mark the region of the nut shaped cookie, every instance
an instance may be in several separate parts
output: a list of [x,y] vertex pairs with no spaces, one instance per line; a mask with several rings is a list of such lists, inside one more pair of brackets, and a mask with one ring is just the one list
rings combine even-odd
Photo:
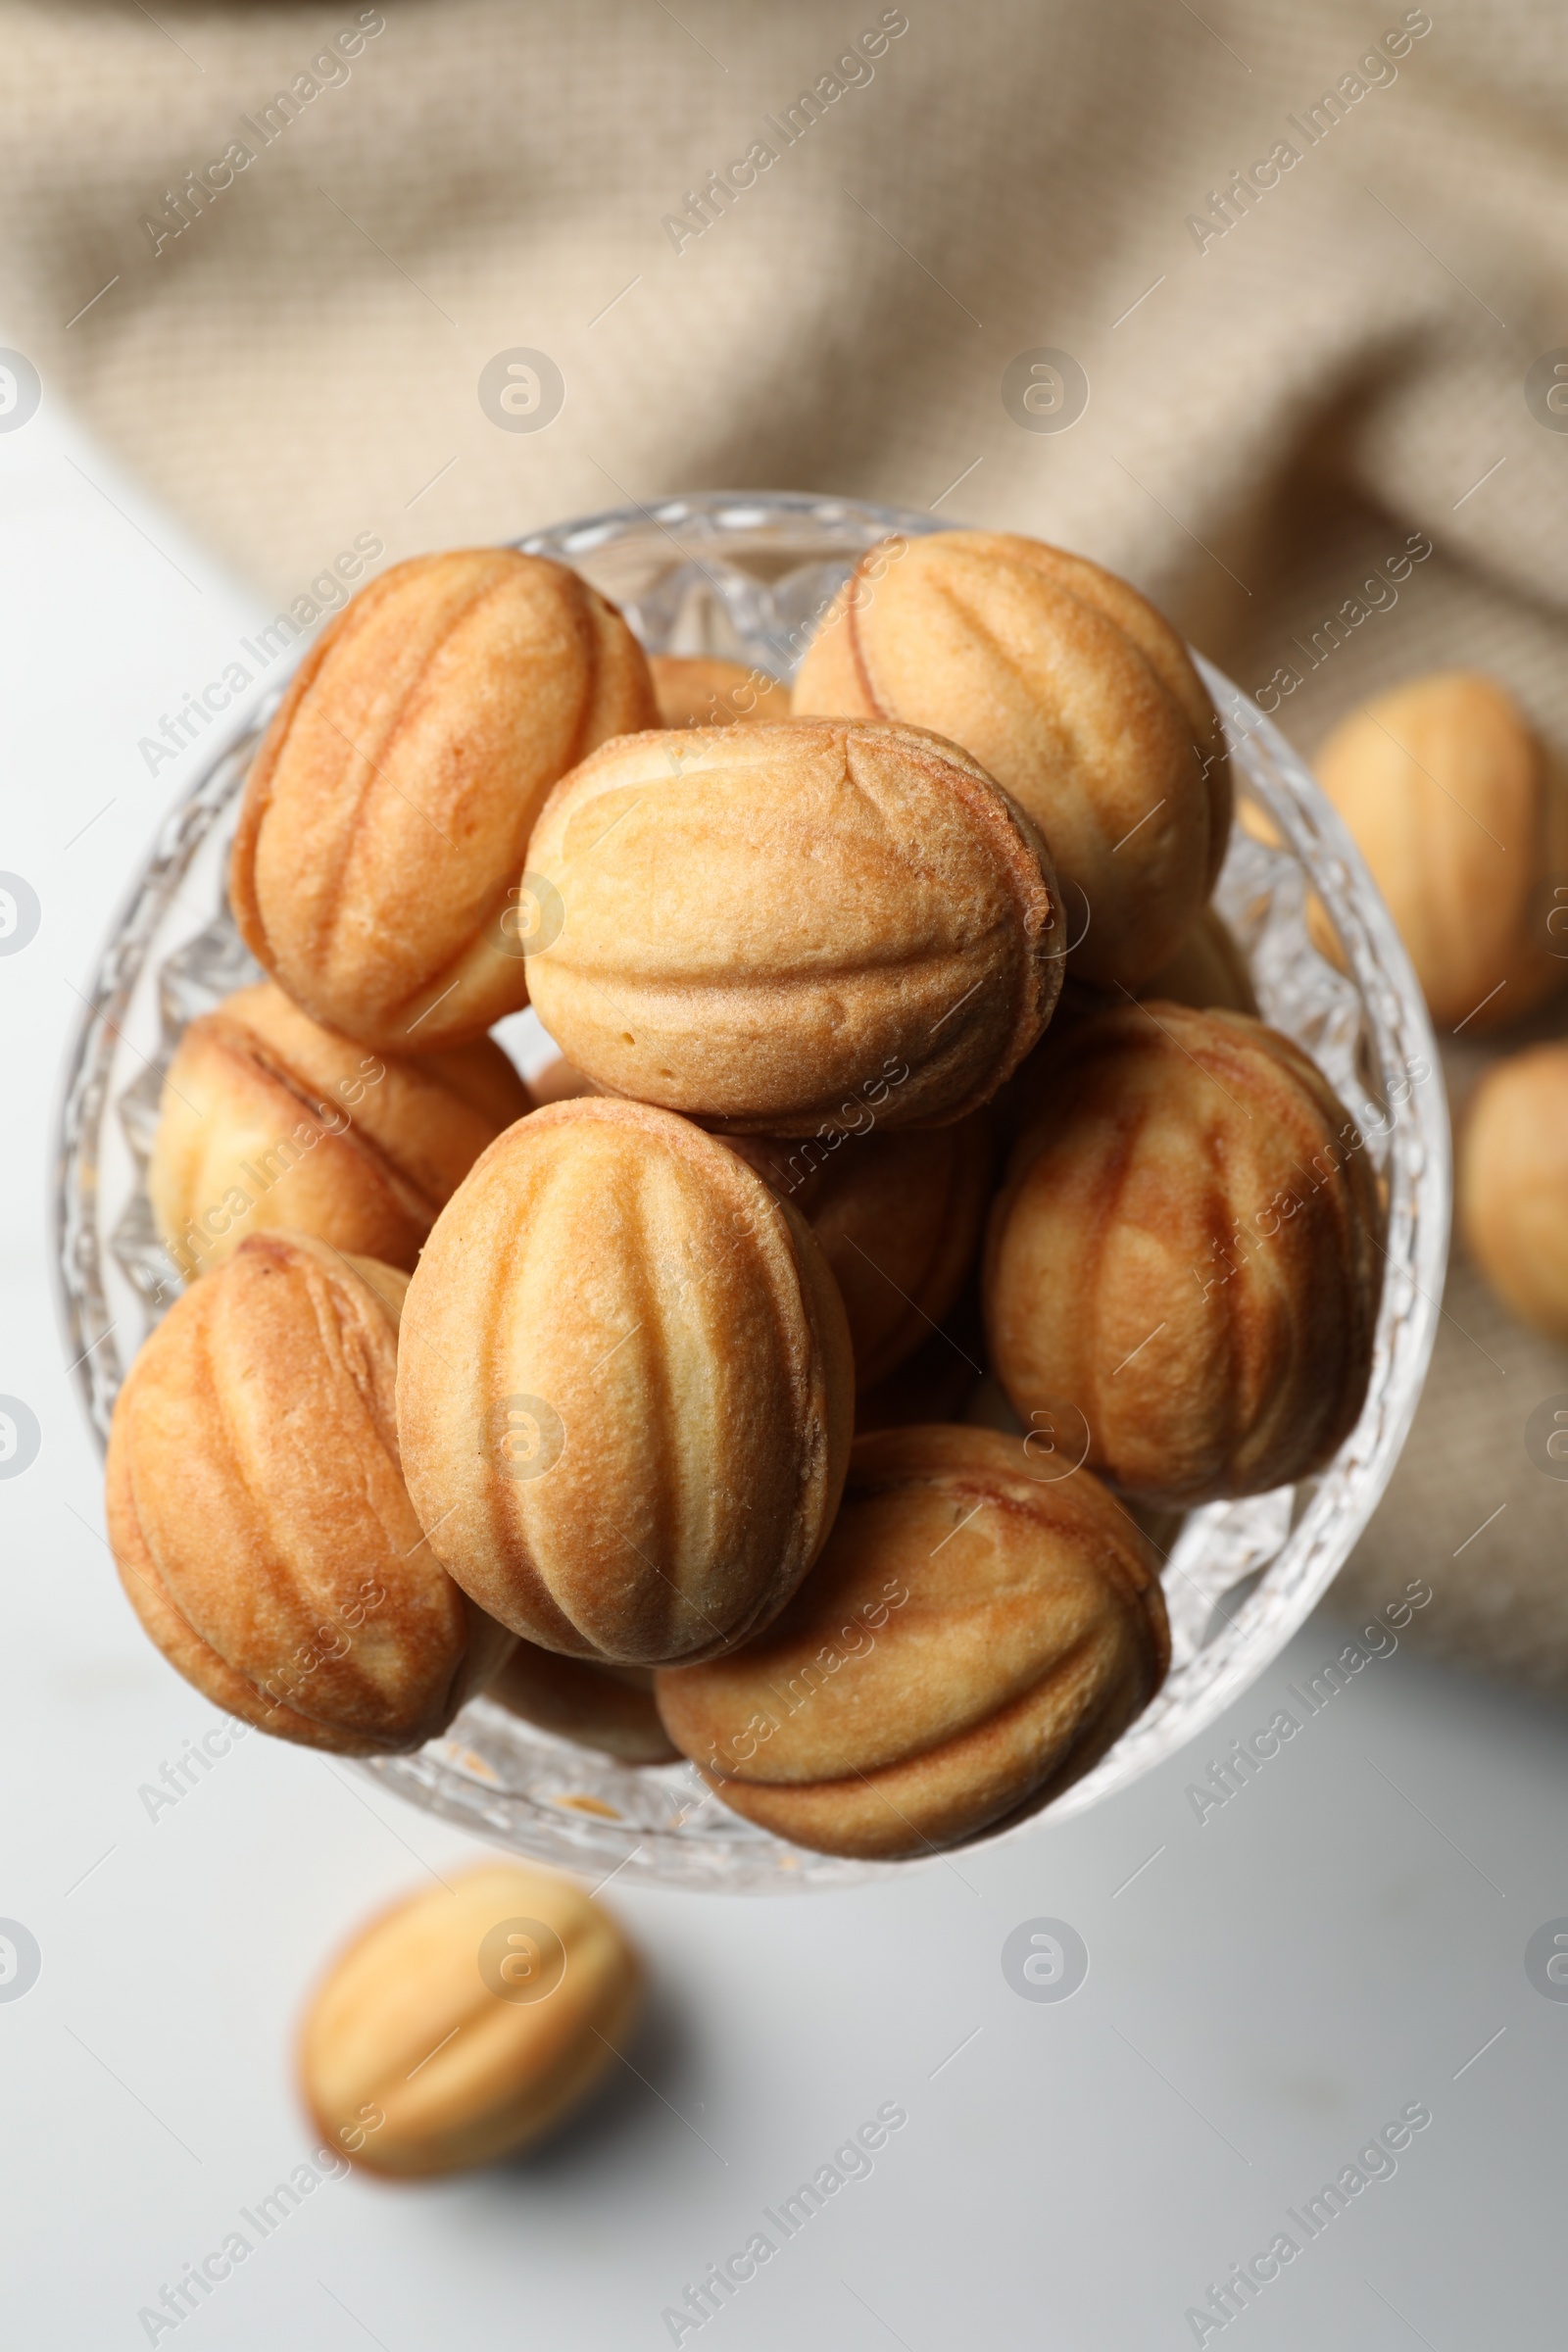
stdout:
[[300,2032],[298,2061],[303,2098],[323,2141],[368,2171],[405,2178],[446,2175],[495,2161],[544,2137],[587,2097],[632,2030],[641,1994],[642,1968],[616,1921],[564,1876],[498,1860],[402,1899],[369,1923],[337,1957],[312,1997]]
[[806,1217],[823,1250],[844,1299],[855,1354],[857,1386],[861,1391],[880,1382],[928,1339],[953,1307],[976,1254],[989,1206],[992,1152],[986,1120],[980,1114],[953,1126],[927,1130],[867,1131],[803,1140],[736,1138],[732,1145]]
[[782,1837],[831,1854],[888,1858],[917,1855],[975,1834],[1010,1814],[1039,1806],[1087,1770],[1152,1698],[1169,1663],[1168,1629],[1153,1548],[1090,1472],[1054,1478],[1018,1439],[980,1429],[929,1425],[878,1431],[856,1440],[842,1509],[821,1561],[789,1607],[760,1639],[722,1660],[657,1674],[656,1692],[667,1730],[729,1807]]
[[219,1706],[275,1736],[345,1754],[410,1750],[436,1735],[505,1658],[513,1639],[471,1604],[430,1552],[400,1473],[395,1422],[398,1313],[408,1277],[368,1259],[349,1260],[308,1237],[274,1232],[246,1239],[228,1261],[182,1296],[141,1348],[117,1400],[109,1446],[106,1502],[110,1541],[126,1593],[148,1634],[173,1666]]
[[843,1304],[809,1226],[727,1147],[681,1117],[643,1105],[587,1096],[540,1109],[490,1146],[437,1220],[410,1286],[399,1357],[398,1415],[405,1472],[431,1547],[479,1604],[527,1640],[569,1656],[639,1666],[709,1654],[748,1638],[783,1606],[820,1549],[838,1501],[852,1428],[853,1365]]
[[536,1727],[627,1763],[642,1766],[673,1761],[679,1755],[664,1732],[653,1695],[653,1669],[605,1665],[564,1656],[520,1640],[486,1690],[486,1696]]
[[1123,1006],[1087,1022],[1067,1039],[1037,1121],[1018,1141],[991,1217],[983,1280],[992,1362],[1020,1420],[1065,1408],[1088,1423],[1088,1462],[1139,1498],[1175,1507],[1269,1490],[1325,1465],[1355,1423],[1367,1387],[1381,1282],[1383,1218],[1378,1182],[1360,1133],[1316,1067],[1292,1042],[1250,1017],[1162,1004]]
[[647,660],[617,612],[566,566],[499,547],[416,558],[393,566],[360,592],[311,647],[260,747],[247,781],[229,866],[230,904],[245,944],[291,997],[321,1023],[386,1052],[428,1052],[475,1038],[527,1001],[525,956],[536,911],[517,894],[525,845],[544,799],[560,776],[609,736],[658,723]]
[[683,1111],[722,1131],[802,1135],[827,1127],[936,1125],[964,1116],[988,1098],[1043,1031],[1060,987],[1062,928],[1050,854],[1035,827],[964,751],[912,729],[817,721],[629,735],[589,757],[551,794],[528,850],[530,873],[561,910],[557,935],[529,957],[529,987],[541,1019],[569,1060],[610,1092]]
[[542,1107],[550,1103],[600,1092],[594,1082],[559,1054],[535,1071],[527,1084],[535,1107]]
[[487,1143],[532,1106],[528,1091],[502,1050],[487,1038],[425,1056],[381,1054],[321,1027],[270,982],[236,992],[187,1026],[167,1074],[147,1185],[165,1248],[187,1279],[224,1260],[248,1234],[282,1227],[311,1234],[340,1250],[410,1270],[435,1215]]
[[1223,858],[1231,817],[1230,770],[1218,716],[1180,638],[1132,586],[1087,560],[1015,533],[956,530],[869,549],[808,649],[794,684],[793,710],[926,726],[963,745],[1031,816],[1048,837],[1065,897],[1071,970],[1086,980],[1135,989],[1175,952],[1208,898]]
[[1323,788],[1355,838],[1407,948],[1435,1021],[1475,1035],[1509,1024],[1563,985],[1568,967],[1568,894],[1551,899],[1552,878],[1568,873],[1568,789],[1501,684],[1481,672],[1428,674],[1387,694],[1341,722],[1313,761]]
[[657,655],[649,659],[662,723],[668,728],[740,723],[775,723],[790,718],[790,688],[783,681],[740,663],[716,658]]
[[1459,1160],[1459,1197],[1463,1233],[1471,1252],[1508,1307],[1521,1319],[1558,1341],[1568,1341],[1568,1045],[1554,1041],[1506,1057],[1488,1070],[1470,1102],[1462,1133]]
[[1259,1009],[1246,960],[1231,931],[1213,906],[1206,907],[1170,960],[1137,991],[1143,1001],[1167,1000],[1198,1009],[1233,1010],[1258,1017]]

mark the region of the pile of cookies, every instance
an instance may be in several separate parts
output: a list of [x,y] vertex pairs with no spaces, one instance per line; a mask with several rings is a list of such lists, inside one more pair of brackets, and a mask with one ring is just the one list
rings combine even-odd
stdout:
[[[1385,1203],[1359,1130],[1308,1058],[1258,1019],[1241,957],[1208,902],[1231,828],[1231,784],[1220,722],[1179,639],[1134,589],[1085,561],[1016,535],[959,531],[872,549],[824,619],[791,689],[727,664],[646,658],[619,613],[569,568],[502,549],[405,562],[363,590],[312,648],[251,767],[228,880],[237,926],[268,977],[189,1026],[168,1074],[150,1192],[183,1293],[140,1350],[118,1400],[108,1465],[109,1531],[129,1598],[165,1654],[218,1704],[276,1735],[345,1753],[395,1753],[437,1736],[474,1691],[633,1765],[689,1757],[724,1805],[799,1844],[848,1856],[918,1856],[1037,1807],[1088,1768],[1152,1700],[1170,1655],[1156,1539],[1192,1504],[1267,1490],[1323,1468],[1353,1426],[1369,1380]],[[530,1001],[564,1056],[526,1087],[487,1030]]]
[[1492,1057],[1471,1094],[1462,1064],[1449,1069],[1463,1094],[1457,1173],[1460,1227],[1471,1254],[1510,1311],[1559,1343],[1568,1341],[1568,1052],[1560,1004],[1568,979],[1568,772],[1498,680],[1483,672],[1453,671],[1419,675],[1346,717],[1317,754],[1320,778],[1360,848],[1399,929],[1441,1038],[1479,1063],[1488,1044],[1529,1024],[1533,1039]]

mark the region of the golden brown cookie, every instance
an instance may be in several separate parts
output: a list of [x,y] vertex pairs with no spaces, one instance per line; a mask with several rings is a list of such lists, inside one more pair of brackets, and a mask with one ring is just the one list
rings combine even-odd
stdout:
[[1245,1016],[1159,1004],[1105,1012],[1069,1036],[1037,1122],[1017,1143],[988,1231],[983,1292],[992,1361],[1020,1419],[1061,1405],[1088,1423],[1090,1463],[1131,1494],[1173,1506],[1265,1491],[1323,1467],[1353,1426],[1366,1392],[1381,1283],[1383,1222],[1378,1181],[1359,1131],[1315,1066],[1287,1038]]
[[251,765],[228,874],[231,906],[245,944],[286,992],[319,1022],[387,1052],[427,1052],[472,1039],[528,1001],[525,956],[551,920],[521,883],[527,838],[550,788],[607,737],[658,723],[648,662],[618,612],[571,570],[498,547],[412,559],[378,575],[328,624],[304,661]]
[[1230,769],[1218,717],[1180,638],[1132,586],[1087,560],[1015,533],[955,530],[870,549],[808,647],[794,684],[793,711],[926,726],[963,745],[1032,817],[1048,838],[1065,898],[1072,971],[1089,981],[1136,988],[1173,954],[1209,897],[1223,858],[1231,820]]
[[854,1348],[858,1389],[879,1383],[930,1337],[954,1306],[978,1249],[991,1194],[992,1149],[983,1113],[956,1125],[932,1130],[880,1130],[804,1139],[734,1139],[733,1147],[806,1217],[822,1248],[844,1299]]
[[308,1237],[277,1232],[248,1238],[226,1263],[182,1296],[140,1349],[117,1400],[107,1463],[108,1533],[126,1593],[149,1635],[178,1671],[217,1705],[275,1736],[341,1753],[410,1750],[439,1733],[511,1649],[511,1637],[474,1607],[431,1554],[401,1476],[394,1419],[398,1315],[408,1277],[368,1259],[351,1260]]
[[1225,1009],[1257,1016],[1259,1010],[1245,957],[1224,920],[1212,906],[1206,907],[1172,957],[1137,993],[1143,1001],[1166,1000],[1197,1009]]
[[1509,1308],[1523,1320],[1559,1341],[1568,1340],[1568,1044],[1552,1042],[1507,1057],[1488,1071],[1471,1102],[1461,1135],[1459,1198],[1463,1234],[1471,1252]]
[[1049,853],[1035,828],[965,752],[913,729],[822,722],[630,734],[588,758],[552,794],[529,845],[529,868],[563,911],[558,936],[530,958],[530,986],[540,1017],[565,1056],[609,1091],[685,1112],[722,1130],[799,1136],[826,1127],[939,1125],[983,1103],[1042,1033],[1060,987],[1062,932]]
[[1010,1814],[1039,1806],[1088,1769],[1152,1697],[1168,1665],[1168,1634],[1154,1552],[1125,1513],[1088,1471],[1048,1478],[1020,1441],[986,1430],[922,1425],[858,1438],[840,1515],[822,1559],[789,1607],[762,1637],[721,1660],[658,1673],[655,1688],[666,1728],[729,1807],[776,1834],[821,1852],[871,1857],[916,1856],[972,1835]]
[[186,1028],[166,1078],[147,1185],[164,1246],[187,1280],[224,1260],[248,1234],[282,1227],[310,1233],[339,1249],[411,1270],[435,1214],[488,1142],[532,1106],[528,1091],[502,1050],[487,1038],[426,1056],[381,1054],[320,1026],[270,982],[236,992]]
[[1478,1035],[1516,1019],[1563,984],[1568,964],[1568,791],[1509,695],[1496,680],[1479,672],[1455,671],[1427,675],[1381,697],[1344,721],[1323,745],[1314,763],[1320,782],[1354,836],[1409,953],[1435,1022]]
[[842,1301],[810,1227],[730,1150],[682,1118],[646,1106],[590,1096],[536,1111],[490,1147],[437,1220],[411,1284],[400,1351],[398,1408],[405,1471],[431,1546],[475,1599],[525,1639],[567,1655],[635,1666],[710,1653],[747,1638],[781,1608],[820,1549],[837,1504],[850,1439],[854,1371]]
[[334,1962],[314,1994],[301,2026],[298,2062],[303,2099],[325,2145],[369,2171],[399,2178],[438,2176],[493,2162],[541,2138],[573,2112],[615,2060],[634,2024],[643,1975],[636,1954],[612,1917],[568,1878],[510,1861],[493,1861],[399,1900],[361,1931]]
[[790,718],[790,689],[786,683],[753,667],[716,658],[657,655],[649,658],[662,723],[670,728],[746,723],[776,723]]
[[575,1099],[583,1095],[600,1092],[594,1082],[559,1054],[535,1073],[529,1084],[529,1091],[537,1107],[561,1101]]
[[486,1690],[486,1696],[539,1728],[630,1764],[647,1766],[674,1760],[678,1754],[664,1732],[653,1696],[653,1669],[597,1664],[543,1649],[521,1640]]

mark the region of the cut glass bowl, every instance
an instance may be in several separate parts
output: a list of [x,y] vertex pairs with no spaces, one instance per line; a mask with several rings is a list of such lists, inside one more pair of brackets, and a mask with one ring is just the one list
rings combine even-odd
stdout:
[[[1190,1741],[1264,1670],[1327,1588],[1382,1494],[1413,1414],[1432,1346],[1446,1260],[1449,1204],[1449,1132],[1436,1050],[1415,975],[1356,850],[1303,763],[1257,708],[1201,661],[1231,744],[1239,812],[1215,901],[1246,954],[1263,1014],[1310,1054],[1364,1127],[1390,1200],[1385,1277],[1370,1388],[1357,1425],[1327,1470],[1289,1489],[1191,1511],[1174,1538],[1163,1579],[1173,1634],[1172,1671],[1153,1702],[1096,1766],[1044,1811],[988,1834],[1015,1838],[1098,1802]],[[87,1414],[103,1441],[124,1366],[180,1283],[159,1243],[144,1184],[164,1073],[185,1023],[260,974],[234,930],[223,894],[226,854],[248,762],[287,680],[279,678],[165,824],[101,956],[66,1077],[58,1145],[59,1263],[69,1350]],[[534,1728],[481,1697],[419,1753],[362,1765],[386,1787],[506,1848],[570,1869],[695,1888],[772,1891],[842,1886],[912,1867],[843,1860],[800,1850],[728,1813],[685,1763],[638,1771]],[[524,550],[567,562],[618,604],[649,650],[726,656],[786,676],[860,550],[893,531],[916,536],[941,527],[927,514],[804,495],[702,493],[566,523],[519,542]],[[526,1075],[552,1052],[534,1015],[524,1012],[499,1031]],[[1306,917],[1313,893],[1338,936],[1343,972],[1318,953]]]

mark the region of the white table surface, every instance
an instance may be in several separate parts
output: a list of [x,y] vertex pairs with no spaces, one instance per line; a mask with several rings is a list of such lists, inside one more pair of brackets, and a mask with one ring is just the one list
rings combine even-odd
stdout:
[[[902,2103],[908,2123],[699,2333],[731,2352],[891,2346],[1126,2352],[1198,2340],[1187,2310],[1285,2229],[1303,2249],[1224,2330],[1262,2352],[1557,2342],[1568,2010],[1526,1981],[1526,1940],[1568,1907],[1563,1806],[1568,1723],[1536,1702],[1423,1665],[1402,1648],[1369,1666],[1229,1807],[1200,1824],[1184,1792],[1202,1759],[1185,1755],[1084,1819],[861,1892],[769,1900],[633,1891],[616,1897],[658,1984],[648,2030],[605,2098],[540,2155],[436,2188],[328,2180],[180,2325],[181,2348],[419,2351],[473,2343],[631,2352],[673,2340],[663,2314],[885,2102]],[[43,906],[36,939],[0,962],[6,1149],[0,1155],[0,1391],[30,1403],[43,1429],[38,1459],[0,1487],[0,1916],[24,1923],[42,1953],[38,1982],[0,2009],[4,2342],[105,2352],[150,2340],[139,2314],[300,2162],[310,2138],[290,2086],[292,2021],[322,1960],[370,1907],[481,1852],[465,1837],[309,1753],[255,1738],[154,1822],[137,1793],[214,1715],[147,1644],[120,1594],[102,1538],[98,1460],[68,1374],[50,1286],[46,1191],[61,1060],[102,940],[165,807],[190,784],[198,752],[150,779],[136,745],[270,610],[178,532],[50,405],[0,439],[0,867],[26,876]],[[1026,2002],[1003,1979],[1001,1947],[1015,1925],[1045,1915],[1072,1922],[1090,1947],[1088,1982],[1065,2003]],[[1286,2219],[1414,2102],[1433,2122],[1311,2242]],[[1266,1724],[1284,1690],[1337,1650],[1343,1629],[1319,1616],[1202,1751]]]

